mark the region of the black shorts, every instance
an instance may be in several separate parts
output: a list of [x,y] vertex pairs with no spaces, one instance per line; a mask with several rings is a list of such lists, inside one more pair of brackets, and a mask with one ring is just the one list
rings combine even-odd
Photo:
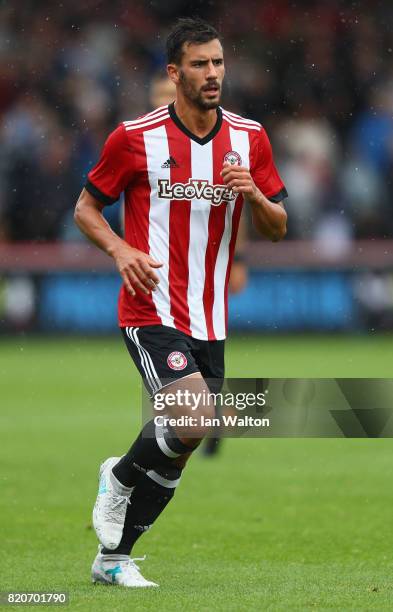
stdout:
[[121,328],[127,348],[133,360],[141,375],[146,388],[151,396],[173,381],[178,380],[193,373],[199,372],[207,382],[211,393],[218,393],[221,389],[224,376],[224,348],[225,340],[209,341],[197,340],[172,327],[160,325],[151,326]]

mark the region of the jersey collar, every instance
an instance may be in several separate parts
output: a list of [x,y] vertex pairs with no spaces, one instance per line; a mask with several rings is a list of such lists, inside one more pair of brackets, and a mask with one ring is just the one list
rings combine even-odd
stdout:
[[171,118],[179,129],[191,139],[198,143],[198,144],[203,145],[207,143],[214,138],[219,131],[221,127],[222,123],[222,114],[221,107],[217,107],[216,111],[217,113],[217,119],[216,123],[211,131],[207,135],[202,138],[200,138],[191,132],[182,122],[177,115],[174,106],[174,101],[168,107],[169,114]]

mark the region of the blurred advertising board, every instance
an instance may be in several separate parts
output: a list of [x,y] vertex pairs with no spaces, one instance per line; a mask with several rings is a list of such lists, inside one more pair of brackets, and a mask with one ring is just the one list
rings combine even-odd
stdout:
[[[275,247],[279,255],[272,264],[267,247],[259,253],[253,248],[248,284],[244,291],[229,298],[229,329],[251,332],[318,331],[350,331],[372,329],[393,329],[393,265],[386,261],[378,262],[376,258],[368,265],[362,262],[357,266],[334,262],[318,265],[317,257],[307,261],[299,255],[285,261],[280,247]],[[120,286],[120,280],[110,259],[95,249],[86,245],[70,246],[48,245],[41,247],[24,245],[21,250],[14,246],[8,254],[0,247],[0,332],[29,331],[60,333],[113,333],[117,326],[117,298]]]

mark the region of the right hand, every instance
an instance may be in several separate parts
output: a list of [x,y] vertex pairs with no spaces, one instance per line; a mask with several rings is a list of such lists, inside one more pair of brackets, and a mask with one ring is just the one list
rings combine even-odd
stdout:
[[163,264],[155,261],[147,254],[124,243],[113,254],[114,259],[127,291],[134,297],[136,293],[136,289],[147,295],[154,291],[159,282],[159,278],[154,271],[154,268],[161,268]]

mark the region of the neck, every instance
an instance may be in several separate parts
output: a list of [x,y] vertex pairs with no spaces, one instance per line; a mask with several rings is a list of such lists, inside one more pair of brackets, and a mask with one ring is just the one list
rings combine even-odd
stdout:
[[175,103],[175,108],[176,114],[180,120],[192,133],[201,138],[209,134],[214,127],[217,121],[217,112],[216,108],[203,110],[193,105],[186,99],[178,93]]

